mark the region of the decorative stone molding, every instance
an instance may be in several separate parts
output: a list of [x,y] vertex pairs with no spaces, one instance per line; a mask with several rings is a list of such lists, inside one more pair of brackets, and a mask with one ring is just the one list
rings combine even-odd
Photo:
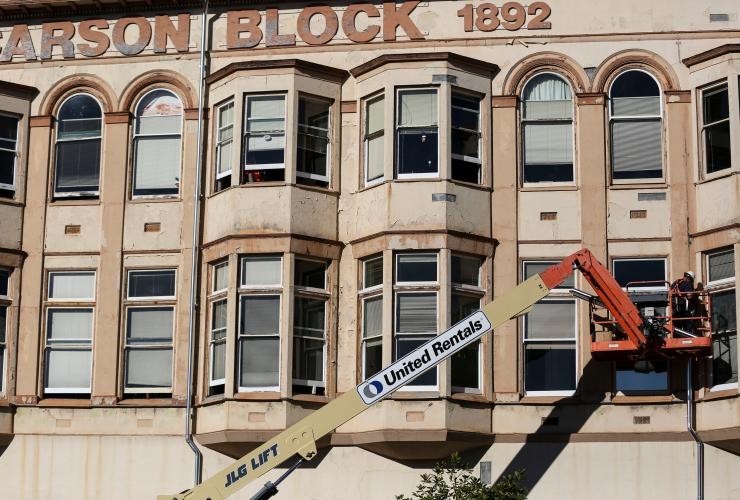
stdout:
[[65,98],[73,94],[80,93],[89,93],[96,97],[100,102],[104,113],[112,112],[117,109],[117,101],[115,93],[109,85],[97,76],[90,74],[76,74],[60,80],[44,97],[40,106],[41,115],[55,115],[59,105]]
[[503,95],[520,95],[527,80],[536,73],[547,71],[559,74],[569,81],[575,93],[586,93],[589,89],[589,78],[581,66],[573,59],[563,54],[552,52],[543,52],[525,58],[514,64],[504,80]]
[[632,49],[619,52],[611,56],[601,63],[597,70],[593,80],[592,91],[607,93],[609,86],[617,75],[628,69],[642,69],[648,71],[658,80],[663,91],[679,90],[678,78],[668,62],[656,54],[648,51]]
[[155,88],[161,88],[169,90],[178,95],[183,104],[183,108],[194,108],[196,105],[196,91],[185,77],[175,72],[166,70],[155,70],[143,74],[128,84],[122,93],[120,101],[121,103],[120,111],[126,111],[135,112],[134,107],[143,94]]
[[492,108],[513,108],[517,107],[518,101],[518,96],[514,95],[503,95],[499,96],[492,96]]

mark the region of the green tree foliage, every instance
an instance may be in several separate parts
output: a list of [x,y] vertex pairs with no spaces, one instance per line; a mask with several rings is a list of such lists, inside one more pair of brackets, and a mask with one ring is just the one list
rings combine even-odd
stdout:
[[431,474],[422,474],[420,482],[412,496],[397,495],[395,500],[526,500],[527,490],[520,485],[524,475],[523,471],[518,471],[503,477],[493,485],[486,485],[473,475],[470,468],[457,453],[453,453],[451,457],[441,461],[436,464]]

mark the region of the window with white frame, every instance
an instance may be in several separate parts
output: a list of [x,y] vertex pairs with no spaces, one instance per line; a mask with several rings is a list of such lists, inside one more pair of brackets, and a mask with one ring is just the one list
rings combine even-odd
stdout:
[[384,131],[384,110],[385,100],[382,94],[378,96],[372,97],[365,101],[365,125],[364,132],[365,176],[364,182],[367,186],[384,180],[384,146],[385,142]]
[[293,332],[293,370],[292,377],[293,393],[324,394],[326,377],[326,337],[327,307],[329,296],[327,281],[327,262],[296,258],[294,268],[294,309]]
[[[395,254],[394,313],[394,360],[398,360],[428,341],[438,333],[437,317],[439,284],[438,279],[438,256],[436,252],[415,252]],[[405,388],[415,390],[437,390],[437,367],[427,371],[408,384]]]
[[183,107],[179,98],[169,90],[159,89],[148,92],[142,97],[136,107],[133,144],[134,154],[133,181],[133,196],[172,195],[179,193],[181,155],[181,144],[183,113]]
[[425,88],[421,89],[397,89],[396,132],[396,170],[398,178],[429,178],[438,176],[438,93],[436,88]]
[[[451,259],[451,325],[455,324],[479,309],[484,291],[481,284],[481,258],[452,254]],[[463,392],[480,393],[482,389],[481,377],[482,357],[481,341],[477,340],[452,356],[451,361],[451,383],[453,392]]]
[[573,105],[571,88],[563,78],[551,73],[540,73],[530,80],[523,89],[521,118],[522,126],[523,172],[523,183],[562,182],[574,182],[573,155]]
[[215,162],[216,178],[215,191],[219,191],[231,186],[233,143],[234,113],[234,102],[230,101],[217,107],[216,114],[217,113]]
[[610,88],[609,99],[612,180],[617,180],[659,179],[663,177],[662,158],[662,112],[660,87],[653,76],[643,70],[630,70],[622,73],[614,80]]
[[71,196],[97,196],[99,192],[102,128],[102,110],[97,100],[88,94],[75,94],[67,99],[61,106],[57,118],[57,130],[55,152],[55,176],[54,193],[56,197]]
[[285,181],[285,94],[277,95],[246,95],[245,100],[244,141],[243,182]]
[[329,183],[330,155],[330,121],[331,102],[324,100],[301,95],[298,100],[298,127],[296,165],[297,183],[327,187]]
[[280,326],[282,290],[282,255],[249,255],[241,257],[241,270],[239,291],[238,366],[238,386],[240,392],[257,391],[279,391],[280,357]]
[[16,188],[16,165],[19,152],[18,143],[19,127],[20,117],[4,114],[0,114],[0,196],[13,195]]
[[736,385],[738,380],[737,314],[736,297],[735,254],[732,248],[706,253],[707,282],[706,287],[710,294],[712,341],[713,347],[712,374],[712,385],[714,390]]
[[[665,293],[668,283],[667,262],[665,258],[617,258],[612,260],[612,268],[613,276],[620,286],[633,294],[641,313],[645,316],[654,315],[665,315]],[[653,361],[628,361],[616,363],[615,389],[626,394],[666,393],[669,389],[668,363],[661,360]]]
[[381,370],[382,366],[382,328],[383,298],[383,257],[380,255],[361,260],[361,279],[360,292],[362,336],[361,354],[362,358],[362,381],[367,379]]
[[704,169],[708,175],[731,167],[731,142],[728,83],[724,82],[701,90],[701,106],[702,126],[701,133],[702,137]]
[[176,271],[172,269],[158,269],[154,270],[129,270],[127,275],[126,330],[124,353],[124,393],[168,393],[172,392],[173,366],[173,347],[176,294]]
[[6,378],[5,371],[7,364],[6,354],[7,350],[7,332],[8,310],[11,303],[9,296],[9,288],[10,270],[0,268],[0,393],[5,393],[6,390],[5,383]]
[[209,385],[211,394],[222,393],[224,389],[225,381],[226,349],[227,317],[227,298],[229,266],[227,261],[211,265],[211,287],[209,299],[210,309],[210,324],[209,347],[210,358],[209,371]]
[[92,346],[95,291],[95,271],[73,271],[71,272],[49,272],[47,298],[44,392],[48,394],[60,393],[65,394],[89,394],[91,386]]
[[481,137],[480,98],[457,91],[453,91],[451,98],[451,179],[473,183],[480,183],[481,177]]
[[[523,317],[524,368],[524,389],[527,394],[571,395],[576,387],[577,365],[576,361],[577,333],[577,308],[575,299],[570,298],[569,290],[575,284],[572,276],[552,290],[548,296],[535,304],[530,312]],[[554,261],[524,261],[522,277],[527,279],[557,262]]]

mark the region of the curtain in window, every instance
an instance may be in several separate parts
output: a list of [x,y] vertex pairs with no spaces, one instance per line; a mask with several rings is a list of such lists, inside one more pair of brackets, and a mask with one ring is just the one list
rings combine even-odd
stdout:
[[569,85],[562,79],[553,75],[543,74],[534,77],[527,85],[523,92],[524,108],[524,118],[529,119],[564,119],[572,117],[572,95]]
[[50,273],[49,280],[49,299],[89,299],[95,296],[95,273]]
[[127,341],[132,344],[137,343],[167,342],[171,341],[173,334],[174,309],[171,307],[158,307],[156,308],[129,308],[127,321],[128,325],[128,337]]
[[92,322],[93,316],[92,309],[80,309],[67,308],[63,309],[49,309],[48,314],[47,335],[49,344],[60,342],[78,340],[82,343],[89,343],[92,337]]
[[382,333],[382,296],[369,298],[364,300],[363,321],[364,319],[363,336],[364,338],[380,336]]
[[242,260],[242,285],[248,286],[265,285],[280,285],[281,268],[282,262],[281,257],[265,257],[261,258],[246,258]]
[[399,97],[400,101],[398,121],[398,125],[404,127],[425,127],[437,125],[437,93],[436,89],[427,89],[423,90],[412,90],[400,92]]
[[47,351],[46,382],[46,389],[90,389],[92,354],[91,350],[57,349]]

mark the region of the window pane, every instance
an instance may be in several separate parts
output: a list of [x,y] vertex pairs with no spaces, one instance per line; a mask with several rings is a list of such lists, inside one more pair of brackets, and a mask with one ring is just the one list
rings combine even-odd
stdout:
[[737,320],[736,293],[735,289],[711,294],[712,332],[726,332],[730,331],[737,332]]
[[479,99],[461,94],[453,93],[451,97],[451,103],[452,107],[451,116],[452,126],[456,128],[464,128],[470,130],[479,130]]
[[277,387],[279,384],[279,338],[240,338],[240,353],[241,361],[240,365],[239,382],[240,387]]
[[[411,352],[428,341],[432,337],[412,338],[398,336],[400,337],[396,337],[396,355],[395,359],[399,359]],[[428,370],[407,385],[409,386],[437,386],[437,367],[433,368]]]
[[323,339],[325,330],[325,311],[326,301],[300,297],[296,297],[295,301],[294,322],[294,335],[311,337]]
[[575,315],[576,311],[575,300],[551,300],[543,299],[534,305],[531,311],[525,315],[524,325],[525,335],[525,339],[562,339],[575,338]]
[[0,296],[8,296],[8,289],[9,275],[10,275],[9,271],[4,269],[0,269]]
[[425,174],[436,173],[438,169],[438,135],[436,129],[416,130],[410,130],[402,129],[398,131],[397,141],[398,159],[398,174]]
[[295,262],[294,285],[298,286],[322,289],[326,289],[326,263],[322,262],[312,261],[300,259],[296,259]]
[[179,134],[181,131],[182,116],[183,111],[181,102],[178,97],[166,90],[159,89],[149,93],[142,98],[137,107],[136,114],[137,119],[136,130],[136,134]]
[[381,97],[367,102],[366,107],[366,135],[369,135],[384,129],[384,98]]
[[366,143],[367,167],[367,176],[366,180],[369,182],[380,178],[384,176],[384,136],[369,139]]
[[247,100],[246,111],[247,116],[246,131],[248,137],[247,144],[246,163],[251,165],[284,164],[284,144],[285,126],[284,122],[285,110],[285,96],[249,96]]
[[[4,305],[0,305],[0,344],[4,344],[6,341],[7,315],[7,306]],[[0,382],[2,379],[2,371],[0,371]]]
[[731,166],[731,151],[730,128],[729,121],[725,121],[705,128],[704,132],[705,140],[706,168],[708,173],[712,173],[716,171],[722,170]]
[[266,285],[281,286],[281,278],[282,258],[279,256],[263,256],[261,257],[244,257],[242,260],[242,278],[241,282],[242,286],[255,286]]
[[95,295],[95,272],[78,272],[76,273],[49,273],[49,299],[92,299]]
[[294,337],[293,375],[293,379],[305,380],[310,381],[323,382],[323,354],[324,340]]
[[172,348],[164,349],[131,349],[127,350],[126,369],[126,388],[169,388],[172,384]]
[[101,144],[100,139],[90,139],[65,142],[58,142],[56,146],[56,192],[97,191],[99,186],[99,175]]
[[548,74],[540,74],[530,80],[524,90],[523,95],[523,114],[525,119],[567,119],[572,117],[572,97],[569,85],[561,78]]
[[467,346],[452,356],[451,378],[452,386],[479,389],[479,355],[480,341],[477,341],[472,344]]
[[380,336],[382,333],[382,315],[383,305],[382,296],[378,296],[363,300],[363,338],[374,337]]
[[136,343],[142,343],[146,344],[157,343],[166,343],[171,342],[173,335],[174,307],[158,307],[156,308],[128,308],[127,313],[127,342],[131,344]]
[[525,345],[525,390],[530,391],[559,391],[574,390],[576,385],[575,366],[576,361],[575,352],[575,346],[571,343],[530,343]]
[[735,275],[734,250],[729,250],[713,254],[708,255],[708,281],[711,282],[734,277]]
[[17,140],[18,118],[4,115],[0,115],[0,184],[14,185],[14,176],[17,146],[16,142]]
[[465,131],[466,130],[453,129],[451,132],[451,154],[460,156],[464,156],[472,158],[479,158],[479,137],[478,133]]
[[397,273],[396,282],[437,282],[437,254],[397,254]]
[[[541,273],[553,265],[559,263],[555,261],[531,261],[529,262],[524,262],[524,278],[525,280],[535,275]],[[556,288],[573,288],[575,285],[575,279],[573,274],[571,274]]]
[[229,269],[228,262],[223,262],[225,263],[218,264],[213,267],[213,291],[225,290],[228,286],[228,275]]
[[[15,161],[17,155],[13,152],[7,151],[0,149],[0,184],[5,184],[10,186],[14,186]],[[0,142],[0,148],[3,147],[1,140]]]
[[141,137],[136,139],[135,148],[134,187],[134,195],[178,193],[179,187],[181,144],[180,136],[176,137]]
[[171,297],[175,296],[175,270],[157,270],[155,271],[130,271],[128,275],[128,297],[133,298],[158,297]]
[[725,384],[738,382],[737,333],[724,333],[720,334],[714,333],[712,338],[713,350],[712,372],[713,376],[713,385]]
[[451,279],[452,283],[474,286],[480,286],[480,270],[481,262],[480,258],[468,257],[453,255],[451,258]]
[[227,300],[222,300],[213,303],[212,306],[211,329],[212,333],[212,340],[220,340],[225,338],[227,323]]
[[705,125],[729,118],[729,107],[728,88],[726,84],[704,91],[702,95],[703,117],[703,122]]
[[225,368],[226,346],[225,340],[212,344],[211,371],[211,380],[221,380],[225,379]]
[[90,350],[76,350],[55,349],[47,351],[46,376],[46,389],[63,389],[68,388],[89,389],[90,385],[92,354]]
[[363,379],[367,379],[380,371],[382,367],[382,339],[375,339],[375,340],[364,341]]
[[363,261],[364,267],[364,271],[363,288],[368,288],[382,284],[383,280],[383,258],[379,257]]
[[419,90],[409,90],[399,92],[398,125],[404,127],[428,127],[437,125],[437,93],[436,89],[421,89]]
[[[1,147],[7,147],[8,143],[14,143],[17,139],[17,132],[19,119],[15,117],[4,115],[0,115],[0,144],[6,144],[6,146],[0,146]],[[8,148],[12,150],[16,148]]]
[[437,333],[437,298],[436,293],[398,293],[396,297],[397,301],[396,314],[396,333]]
[[240,335],[275,335],[279,334],[280,296],[241,296],[240,321]]
[[62,106],[59,112],[57,126],[59,139],[68,139],[92,137],[99,137],[101,132],[102,120],[102,112],[100,107],[96,100],[89,95],[81,94],[77,94],[66,101]]
[[610,94],[612,109],[612,115],[619,116],[635,116],[660,115],[660,89],[655,79],[647,73],[640,71],[627,71],[617,77],[611,87]]
[[625,393],[634,392],[660,392],[668,390],[668,367],[665,361],[657,360],[647,362],[621,362],[617,363],[616,372],[616,389]]
[[329,142],[329,114],[331,107],[331,103],[300,97],[299,102],[297,171],[322,176],[327,176],[327,158]]
[[631,120],[629,121],[620,121],[612,123],[612,159],[613,177],[617,179],[658,178],[662,176],[662,121],[643,121]]
[[480,307],[480,297],[469,296],[461,294],[453,293],[451,297],[451,323],[454,324],[460,321],[479,309]]
[[93,309],[69,309],[49,309],[47,321],[47,334],[48,342],[78,340],[82,343],[89,343],[92,338],[92,333]]
[[572,125],[569,121],[565,123],[524,123],[524,160],[526,165],[548,165],[553,164],[572,165]]
[[[631,288],[650,286],[665,286],[664,282],[666,278],[665,259],[650,259],[644,260],[624,259],[624,260],[613,260],[613,274],[619,285],[626,288],[629,283]],[[651,283],[640,283],[638,282],[653,282]]]

